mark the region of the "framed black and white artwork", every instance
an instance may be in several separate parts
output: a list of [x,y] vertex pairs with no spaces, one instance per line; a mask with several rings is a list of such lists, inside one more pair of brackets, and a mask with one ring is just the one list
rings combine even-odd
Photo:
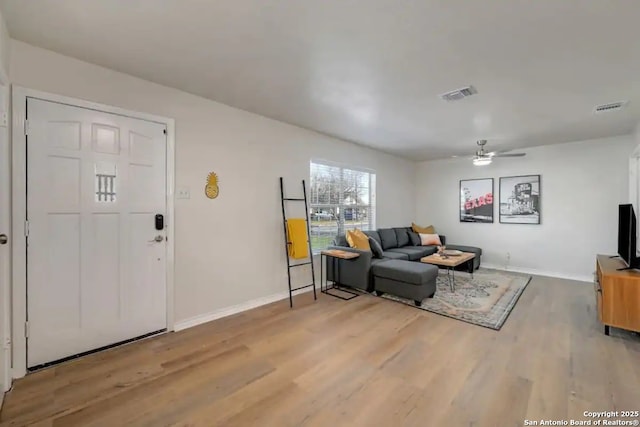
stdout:
[[500,209],[499,218],[500,223],[521,224],[541,224],[541,194],[540,175],[527,175],[521,176],[500,177],[499,202]]
[[460,180],[460,222],[469,222],[490,223],[494,223],[493,196],[494,182],[493,178],[488,178],[484,179]]

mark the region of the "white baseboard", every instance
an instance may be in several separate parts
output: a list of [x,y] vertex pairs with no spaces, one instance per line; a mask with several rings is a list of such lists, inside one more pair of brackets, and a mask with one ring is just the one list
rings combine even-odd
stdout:
[[[180,321],[175,323],[174,328],[176,332],[208,322],[245,311],[288,298],[288,291],[275,294],[244,302],[233,306],[227,307]],[[568,275],[564,273],[553,272],[527,268],[514,267],[512,266],[508,267],[483,263],[481,267],[484,268],[527,274],[565,279],[593,283],[593,276]],[[294,295],[312,291],[311,289],[305,289],[294,292]]]
[[593,281],[593,275],[570,275],[563,273],[534,269],[528,268],[524,268],[512,266],[507,267],[506,269],[504,265],[494,265],[490,264],[482,263],[480,268],[485,268],[506,271],[510,271],[518,273],[528,274],[542,276],[551,277],[564,279],[592,283]]
[[[282,292],[264,297],[259,298],[228,307],[220,309],[184,320],[176,322],[174,326],[174,331],[179,331],[205,323],[255,308],[281,300],[289,298],[289,292]],[[307,292],[311,292],[312,288],[298,290],[293,293],[294,296]]]

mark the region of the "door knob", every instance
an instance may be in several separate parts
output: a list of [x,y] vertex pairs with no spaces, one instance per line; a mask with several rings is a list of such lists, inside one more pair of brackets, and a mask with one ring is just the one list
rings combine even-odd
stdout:
[[154,239],[149,241],[150,242],[162,242],[164,239],[165,238],[161,235],[157,235]]
[[8,241],[8,236],[5,234],[0,234],[0,245],[3,245],[7,243]]

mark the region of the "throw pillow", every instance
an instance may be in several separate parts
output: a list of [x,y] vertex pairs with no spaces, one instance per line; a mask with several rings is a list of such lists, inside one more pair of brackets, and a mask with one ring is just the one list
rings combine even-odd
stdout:
[[436,234],[435,228],[431,225],[427,227],[423,227],[418,225],[414,223],[412,223],[412,228],[414,232],[421,234]]
[[371,249],[369,243],[369,239],[361,230],[357,229],[355,230],[348,230],[346,233],[346,238],[348,243],[351,248],[355,248],[357,249],[370,251]]
[[380,244],[374,238],[370,237],[369,238],[369,243],[374,257],[377,258],[383,258],[383,250]]
[[411,244],[414,246],[420,246],[421,244],[421,239],[418,233],[411,231],[412,232],[408,232],[408,234],[410,238]]
[[420,233],[419,235],[421,239],[421,245],[424,246],[428,246],[433,245],[438,246],[442,246],[442,244],[440,240],[439,235],[435,234],[428,234]]

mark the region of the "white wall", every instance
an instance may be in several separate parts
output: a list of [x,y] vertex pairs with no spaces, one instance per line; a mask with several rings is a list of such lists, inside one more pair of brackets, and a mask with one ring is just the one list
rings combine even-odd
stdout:
[[[409,225],[415,212],[414,193],[415,163],[376,151],[230,107],[180,91],[165,87],[12,40],[10,75],[14,84],[30,88],[107,104],[133,110],[170,117],[176,119],[176,187],[188,187],[191,191],[191,200],[176,200],[176,227],[175,305],[177,322],[199,317],[221,309],[287,291],[287,285],[278,177],[283,176],[292,197],[301,196],[301,180],[309,177],[310,158],[320,158],[373,169],[377,172],[377,226]],[[209,171],[216,171],[220,181],[220,196],[214,200],[206,199],[203,191]]]
[[[634,136],[625,136],[539,147],[526,150],[527,157],[496,159],[490,166],[474,167],[469,159],[454,159],[419,163],[416,187],[416,222],[426,225],[433,224],[437,231],[447,236],[447,242],[477,246],[483,248],[482,265],[591,281],[596,253],[617,253],[617,204],[628,202],[628,170],[629,158],[635,147]],[[541,174],[541,225],[500,224],[498,220],[499,176]],[[494,224],[459,223],[459,179],[494,178]],[[510,262],[505,258],[510,252]]]
[[0,12],[0,69],[3,74],[8,74],[10,53],[10,39],[7,27],[1,11]]

